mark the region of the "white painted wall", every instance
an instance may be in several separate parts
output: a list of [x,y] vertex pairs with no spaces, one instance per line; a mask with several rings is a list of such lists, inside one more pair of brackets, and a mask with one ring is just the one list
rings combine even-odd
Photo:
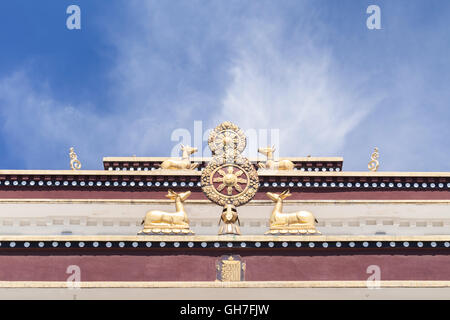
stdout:
[[[141,228],[140,224],[147,211],[157,209],[171,212],[175,210],[174,204],[167,201],[90,200],[61,201],[55,200],[0,200],[0,235],[59,235],[63,234],[84,235],[135,235]],[[284,206],[284,212],[292,212],[300,210],[307,210],[313,213],[319,221],[318,228],[324,235],[372,235],[376,234],[397,235],[441,235],[450,234],[450,201],[287,201]],[[184,203],[191,222],[191,228],[199,235],[215,235],[218,231],[218,223],[222,208],[205,201],[192,200]],[[268,229],[269,218],[274,204],[269,201],[254,201],[238,209],[242,234],[253,235],[264,234]]]

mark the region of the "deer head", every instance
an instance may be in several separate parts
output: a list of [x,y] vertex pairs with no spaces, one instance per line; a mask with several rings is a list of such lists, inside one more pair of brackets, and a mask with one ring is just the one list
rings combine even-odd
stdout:
[[188,155],[190,155],[198,151],[198,149],[194,147],[188,146],[184,146],[182,143],[181,145],[181,149],[184,155],[185,152]]
[[191,192],[192,191],[188,191],[181,193],[177,193],[170,189],[169,188],[167,196],[166,197],[172,200],[177,200],[177,198],[180,198],[181,202],[183,202],[190,196]]
[[289,190],[285,190],[285,191],[280,194],[279,194],[268,192],[266,194],[271,200],[275,202],[284,200],[286,198],[290,196],[291,196],[291,194]]
[[271,156],[274,152],[275,150],[275,146],[270,147],[269,145],[268,147],[262,148],[258,148],[258,152],[262,154],[267,156]]

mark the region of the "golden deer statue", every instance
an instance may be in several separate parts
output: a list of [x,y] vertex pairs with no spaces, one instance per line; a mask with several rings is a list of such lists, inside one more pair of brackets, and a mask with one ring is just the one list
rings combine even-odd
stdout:
[[299,211],[291,213],[282,213],[282,205],[283,200],[291,195],[288,189],[280,194],[268,192],[266,194],[270,199],[276,203],[271,215],[270,222],[270,230],[266,234],[272,233],[270,234],[285,233],[320,234],[320,232],[316,229],[315,224],[317,221],[313,215],[313,214],[307,211]]
[[267,159],[265,163],[261,162],[258,163],[258,167],[261,169],[276,170],[293,170],[294,168],[294,164],[293,162],[289,160],[285,160],[275,161],[273,159],[273,154],[275,150],[275,146],[272,147],[260,148],[258,150],[259,154],[260,153],[267,156]]
[[199,164],[197,163],[191,163],[190,156],[192,154],[198,151],[198,149],[193,147],[187,146],[183,146],[185,145],[181,144],[182,155],[182,159],[169,159],[162,162],[160,166],[161,169],[182,170],[193,170],[197,168]]
[[182,233],[186,234],[190,233],[193,234],[189,227],[189,219],[182,203],[191,195],[191,191],[187,191],[182,193],[177,193],[169,189],[166,197],[167,197],[175,202],[176,212],[172,213],[156,210],[152,210],[147,212],[144,219],[141,224],[143,224],[145,228],[137,234],[148,234],[169,233],[173,233],[177,234]]

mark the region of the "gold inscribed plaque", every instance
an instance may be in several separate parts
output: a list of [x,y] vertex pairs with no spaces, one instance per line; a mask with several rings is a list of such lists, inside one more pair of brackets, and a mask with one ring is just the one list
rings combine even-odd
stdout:
[[223,256],[217,264],[217,280],[222,281],[243,281],[244,279],[245,263],[242,262],[239,256]]

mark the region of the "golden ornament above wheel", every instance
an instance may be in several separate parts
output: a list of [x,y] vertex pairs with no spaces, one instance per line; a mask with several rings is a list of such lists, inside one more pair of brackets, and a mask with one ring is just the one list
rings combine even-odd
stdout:
[[217,126],[211,133],[209,137],[208,142],[209,147],[214,155],[226,153],[232,153],[231,157],[239,154],[243,152],[246,146],[246,138],[244,132],[237,126],[230,122],[224,122]]

